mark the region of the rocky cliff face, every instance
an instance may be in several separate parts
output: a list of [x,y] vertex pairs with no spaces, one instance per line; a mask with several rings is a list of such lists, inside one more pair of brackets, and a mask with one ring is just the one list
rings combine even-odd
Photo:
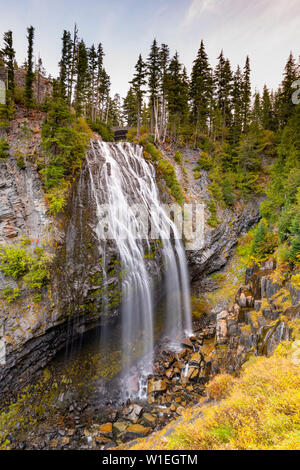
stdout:
[[204,246],[199,250],[187,252],[191,279],[195,289],[204,291],[210,287],[211,281],[207,276],[212,273],[218,271],[225,266],[233,251],[241,235],[245,233],[254,225],[258,222],[260,217],[259,212],[259,206],[260,202],[257,198],[243,205],[239,205],[233,210],[226,209],[223,213],[221,219],[222,221],[215,230],[206,225],[205,227]]

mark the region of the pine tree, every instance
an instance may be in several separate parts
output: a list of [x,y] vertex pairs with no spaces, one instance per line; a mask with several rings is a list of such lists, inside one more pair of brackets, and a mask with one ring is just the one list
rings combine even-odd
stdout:
[[96,99],[98,111],[102,120],[106,119],[105,118],[105,108],[107,104],[107,98],[109,94],[110,86],[110,79],[103,66],[103,61],[104,53],[102,43],[99,43],[97,49],[97,80],[96,91],[97,99]]
[[96,104],[97,82],[97,75],[98,61],[98,57],[96,49],[94,45],[94,44],[90,47],[89,54],[88,53],[89,65],[90,86],[89,97],[89,111],[92,121],[96,121]]
[[292,101],[292,95],[295,90],[292,86],[293,82],[298,79],[298,72],[294,57],[291,52],[285,67],[284,77],[281,86],[280,102],[279,107],[279,111],[280,127],[283,128],[287,123],[289,118],[292,114],[295,107]]
[[214,81],[216,93],[216,107],[220,110],[222,117],[222,141],[224,140],[225,134],[225,128],[231,126],[231,119],[232,121],[231,111],[232,75],[231,68],[229,60],[224,58],[222,50],[218,59],[219,61],[214,74]]
[[133,79],[130,83],[131,83],[137,99],[137,138],[139,137],[140,133],[141,112],[142,108],[143,100],[143,96],[145,92],[144,87],[146,84],[146,65],[142,58],[141,53],[135,66],[135,73]]
[[28,45],[27,64],[25,80],[25,105],[29,108],[33,106],[33,84],[34,80],[33,61],[33,47],[34,33],[34,29],[31,25],[27,30],[28,34],[27,38],[28,40]]
[[13,40],[12,31],[4,32],[4,47],[1,52],[2,52],[3,59],[8,71],[7,76],[8,80],[8,84],[7,103],[11,102],[13,100],[15,87],[14,73],[14,69],[15,51],[13,47]]
[[216,106],[221,110],[223,110],[224,106],[225,90],[225,78],[224,74],[225,64],[225,59],[223,54],[223,50],[221,50],[221,52],[218,58],[218,63],[215,69],[214,74],[214,81],[216,100]]
[[62,55],[61,60],[59,64],[60,68],[60,81],[61,95],[63,99],[67,100],[69,95],[69,85],[72,63],[72,42],[71,33],[65,30],[64,29],[62,40]]
[[123,115],[125,119],[127,124],[129,127],[133,127],[137,126],[138,105],[137,100],[136,94],[134,92],[133,87],[130,87],[130,88],[126,96],[123,101]]
[[37,94],[37,104],[40,105],[41,103],[41,78],[45,76],[46,72],[43,66],[43,63],[41,58],[39,55],[38,62],[35,67],[35,75]]
[[167,90],[169,117],[172,133],[175,138],[181,124],[187,119],[188,113],[188,94],[189,86],[185,69],[182,72],[182,65],[179,61],[178,53],[176,52],[170,63],[168,70]]
[[213,88],[213,83],[211,71],[208,60],[203,41],[202,41],[192,69],[190,89],[190,96],[192,104],[192,116],[193,122],[196,126],[196,136],[198,127],[203,131],[207,131],[209,112],[210,114],[210,105],[212,100]]
[[87,95],[89,82],[88,54],[87,49],[83,40],[79,41],[78,52],[77,73],[76,92],[75,100],[76,106],[76,112],[78,116],[85,114],[86,108]]
[[77,71],[78,53],[78,29],[76,24],[75,22],[74,29],[73,38],[71,47],[71,51],[70,56],[71,56],[70,63],[70,68],[68,80],[68,102],[70,106],[72,103],[73,95],[73,91],[74,85],[76,80],[75,79]]
[[251,112],[251,119],[252,123],[256,128],[260,128],[262,125],[262,115],[261,100],[260,93],[256,91],[255,90],[253,104]]
[[107,122],[108,118],[109,106],[110,81],[111,80],[109,76],[104,68],[102,68],[102,71],[100,75],[100,84],[98,90],[98,98],[99,102],[101,105],[101,119]]
[[161,102],[160,125],[160,136],[163,136],[163,141],[165,140],[167,128],[167,104],[166,100],[167,92],[167,81],[169,61],[169,56],[170,54],[168,45],[164,44],[161,44],[159,56],[160,78],[160,86]]
[[150,52],[147,61],[148,84],[150,97],[149,103],[151,111],[150,129],[151,133],[155,133],[155,138],[158,139],[158,117],[159,95],[160,73],[160,51],[155,38],[152,44]]
[[274,123],[273,113],[272,102],[270,94],[268,89],[266,85],[264,85],[262,98],[261,103],[261,119],[263,128],[269,130],[275,130]]
[[243,121],[242,112],[243,106],[242,101],[243,83],[241,70],[239,66],[238,66],[233,78],[232,98],[233,114],[233,121],[231,129],[230,140],[234,145],[238,143],[242,130],[242,125]]
[[119,94],[115,94],[113,99],[110,99],[110,104],[109,119],[108,121],[111,126],[121,127],[123,124],[123,120],[121,103],[121,99]]
[[251,96],[251,92],[250,73],[250,63],[249,56],[247,56],[245,65],[244,69],[242,87],[242,109],[243,127],[243,131],[246,132],[248,127],[250,114]]

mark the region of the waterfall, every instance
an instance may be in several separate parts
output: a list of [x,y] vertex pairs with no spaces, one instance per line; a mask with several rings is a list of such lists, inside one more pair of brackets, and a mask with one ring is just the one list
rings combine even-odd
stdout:
[[[185,335],[192,333],[189,285],[187,268],[184,248],[175,225],[163,209],[156,184],[154,167],[144,159],[142,147],[126,143],[106,143],[92,140],[91,149],[87,157],[87,163],[91,186],[91,194],[95,204],[97,220],[96,233],[102,248],[108,243],[115,243],[120,260],[122,272],[121,285],[122,290],[121,301],[123,368],[128,369],[137,356],[143,357],[143,372],[145,376],[152,372],[152,359],[154,342],[155,304],[157,290],[165,294],[165,306],[161,314],[164,331],[168,334],[170,341],[176,343]],[[136,214],[137,205],[147,216],[151,211],[151,233],[156,233],[160,242],[162,263],[164,267],[164,274],[160,286],[154,285],[154,279],[147,266],[147,254],[152,247],[149,232],[141,217]],[[105,272],[105,255],[102,261]]]

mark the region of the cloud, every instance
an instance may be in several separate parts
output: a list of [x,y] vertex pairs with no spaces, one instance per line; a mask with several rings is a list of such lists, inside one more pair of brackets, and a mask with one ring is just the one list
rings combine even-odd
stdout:
[[188,8],[185,16],[183,22],[183,26],[188,26],[201,16],[202,13],[214,11],[216,6],[216,0],[191,0],[191,2]]

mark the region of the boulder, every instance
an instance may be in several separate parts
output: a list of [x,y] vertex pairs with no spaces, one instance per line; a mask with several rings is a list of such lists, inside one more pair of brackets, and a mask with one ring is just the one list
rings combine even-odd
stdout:
[[185,337],[187,338],[183,338],[181,341],[181,344],[186,347],[193,349],[193,344],[189,337]]
[[189,361],[190,364],[196,365],[200,366],[199,365],[201,361],[201,354],[198,352],[194,353],[193,353]]
[[118,433],[123,433],[127,428],[129,424],[127,421],[118,421],[113,424],[113,429]]
[[100,426],[99,431],[102,434],[106,436],[112,437],[112,423],[108,422],[110,423],[106,423]]
[[143,437],[147,435],[151,432],[151,428],[147,427],[145,427],[139,424],[134,424],[136,425],[129,426],[127,429],[120,437],[123,442],[127,442],[137,438]]
[[150,425],[152,426],[155,425],[156,421],[156,417],[153,415],[149,413],[144,413],[143,415],[143,419]]
[[166,390],[167,388],[167,382],[162,379],[154,380],[156,379],[150,379],[148,382],[148,394],[150,394],[156,392],[162,392]]
[[216,334],[217,345],[218,344],[225,344],[227,341],[227,335],[228,331],[227,322],[228,313],[225,309],[217,315]]
[[240,307],[245,308],[247,305],[247,300],[246,296],[244,292],[242,292],[239,297],[238,302]]
[[123,410],[122,415],[128,420],[136,424],[143,411],[143,409],[140,405],[136,404],[131,404]]

